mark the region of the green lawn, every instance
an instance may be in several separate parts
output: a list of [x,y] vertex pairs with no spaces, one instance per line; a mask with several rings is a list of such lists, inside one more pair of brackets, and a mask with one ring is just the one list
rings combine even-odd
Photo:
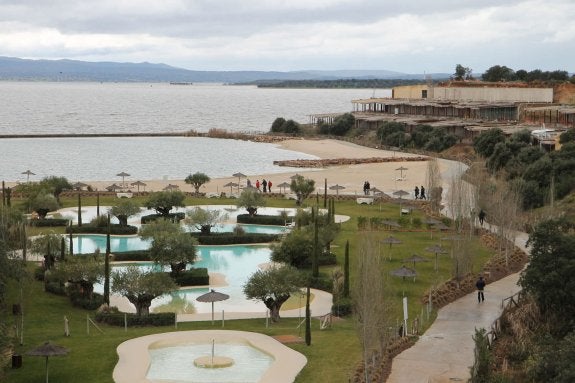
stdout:
[[[86,316],[93,313],[71,307],[67,298],[54,296],[43,292],[41,282],[25,282],[23,290],[25,319],[24,346],[15,348],[22,353],[49,340],[71,349],[69,356],[50,358],[50,373],[52,382],[112,382],[112,372],[117,360],[115,349],[124,340],[157,332],[176,331],[172,327],[156,328],[131,328],[125,333],[123,329],[103,326],[104,334],[91,327],[90,336],[86,332]],[[435,232],[432,239],[429,232],[424,227],[410,231],[374,231],[368,233],[379,241],[391,234],[404,243],[391,246],[381,245],[379,256],[386,258],[383,277],[390,279],[391,292],[388,298],[396,308],[395,317],[401,321],[401,300],[404,295],[408,298],[410,319],[422,314],[424,308],[420,300],[427,289],[448,279],[451,275],[452,261],[449,254],[439,256],[439,271],[434,270],[433,254],[425,252],[425,248],[439,242],[439,238],[447,235]],[[299,344],[290,346],[306,355],[308,362],[296,382],[347,382],[353,368],[362,357],[353,318],[334,321],[331,329],[319,332],[319,321],[314,319],[313,326],[312,345]],[[358,205],[353,201],[336,202],[336,213],[352,216],[349,221],[341,225],[341,230],[331,249],[337,254],[339,268],[343,263],[344,247],[347,239],[350,243],[352,287],[357,262],[355,256],[365,234],[358,231],[357,224],[359,216],[383,217],[398,220],[400,207],[392,204],[374,205]],[[282,334],[303,335],[303,329],[297,329],[297,319],[284,319],[278,324],[265,328],[265,320],[227,320],[226,329],[253,331],[271,335]],[[8,383],[42,381],[44,373],[44,358],[24,356],[22,369],[7,370]],[[417,254],[429,258],[430,262],[416,264],[418,275],[415,280],[388,276],[390,271],[402,265],[401,259]],[[489,256],[489,251],[480,245],[478,239],[474,238],[472,253],[474,258],[474,271],[478,271]],[[178,330],[208,329],[213,328],[210,322],[179,323]],[[235,200],[205,199],[189,199],[185,204],[233,204]],[[295,207],[294,201],[275,199],[268,201],[268,206]],[[13,285],[7,302],[8,306],[19,301],[19,288]],[[64,337],[63,317],[68,316],[72,337]],[[11,312],[1,312],[0,317],[8,323],[14,322]],[[429,320],[423,314],[422,323],[427,328],[436,314],[434,310]],[[63,199],[65,206],[75,206],[74,199]],[[101,205],[113,205],[115,201],[100,199]],[[95,200],[85,199],[83,206],[94,204]],[[320,271],[329,274],[333,267],[325,267]],[[424,218],[420,212],[414,211],[412,217]],[[449,248],[450,242],[442,240],[442,245]],[[309,199],[308,203],[315,203],[315,199]]]

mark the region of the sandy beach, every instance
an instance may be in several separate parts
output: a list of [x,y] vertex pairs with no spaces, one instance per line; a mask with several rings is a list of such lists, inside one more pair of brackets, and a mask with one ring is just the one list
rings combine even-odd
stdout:
[[[346,187],[338,192],[342,194],[349,194],[361,196],[363,192],[363,183],[368,180],[371,186],[388,193],[401,189],[412,193],[415,186],[425,185],[427,166],[427,161],[377,163],[365,164],[333,166],[311,170],[305,169],[295,171],[286,169],[286,173],[264,174],[247,174],[247,178],[241,179],[241,185],[245,186],[248,178],[255,186],[256,180],[272,180],[273,186],[272,192],[280,192],[278,185],[284,182],[290,182],[290,176],[298,173],[316,181],[316,190],[322,194],[324,187],[324,180],[327,179],[328,188],[336,184]],[[342,141],[326,139],[324,140],[287,140],[280,143],[280,147],[290,150],[313,155],[322,159],[347,158],[395,157],[407,157],[415,155],[405,153],[388,151],[365,147]],[[185,183],[183,179],[172,179],[168,180],[143,180],[146,184],[145,191],[160,191],[169,184],[178,185],[182,191],[193,191],[193,187]],[[229,182],[238,182],[238,177],[230,177],[214,179],[201,187],[200,191],[206,193],[229,193],[231,188],[223,186]],[[100,190],[113,183],[119,183],[116,179],[105,181],[85,181]],[[136,181],[127,176],[126,184]],[[408,169],[402,172],[397,170],[400,166]],[[335,190],[328,190],[328,194],[335,194]],[[232,192],[237,194],[237,189],[233,187]],[[238,169],[241,173],[241,164]]]

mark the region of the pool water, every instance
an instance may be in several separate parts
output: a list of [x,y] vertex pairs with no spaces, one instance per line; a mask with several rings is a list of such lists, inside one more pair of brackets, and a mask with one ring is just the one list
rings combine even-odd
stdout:
[[[216,318],[221,318],[221,310],[233,312],[265,312],[265,307],[262,302],[247,300],[243,292],[243,286],[252,274],[257,270],[259,265],[269,262],[271,257],[271,248],[264,246],[198,246],[198,261],[191,267],[206,267],[210,273],[217,273],[224,274],[227,285],[215,288],[218,291],[231,296],[228,300],[215,303]],[[211,313],[211,304],[197,302],[196,298],[203,294],[209,292],[210,287],[192,287],[174,291],[169,294],[157,298],[152,301],[151,310],[156,312],[161,311],[174,311],[178,313]],[[135,264],[147,270],[157,267],[151,262]],[[126,268],[127,264],[113,264],[113,271],[120,271]],[[94,284],[95,291],[101,293],[103,289],[103,284]]]
[[248,344],[230,343],[215,343],[215,355],[228,357],[234,359],[234,363],[231,367],[213,369],[196,367],[193,362],[197,358],[203,356],[211,356],[212,344],[192,344],[158,348],[150,350],[151,363],[147,375],[147,379],[163,380],[188,383],[233,382],[241,383],[258,382],[263,374],[275,360],[271,356]]

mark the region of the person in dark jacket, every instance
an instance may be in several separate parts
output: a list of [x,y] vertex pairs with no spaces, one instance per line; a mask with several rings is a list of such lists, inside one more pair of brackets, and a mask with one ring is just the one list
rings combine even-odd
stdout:
[[484,301],[484,289],[486,284],[484,279],[481,275],[476,283],[476,286],[478,294],[478,302],[480,303]]

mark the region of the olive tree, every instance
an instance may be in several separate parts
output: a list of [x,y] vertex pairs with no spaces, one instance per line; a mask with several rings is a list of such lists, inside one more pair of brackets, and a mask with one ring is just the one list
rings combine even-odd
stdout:
[[191,226],[197,228],[203,234],[211,234],[211,228],[215,226],[219,223],[228,218],[227,214],[220,210],[211,210],[198,207],[187,211],[187,216],[186,223]]
[[301,175],[296,175],[292,180],[290,186],[290,190],[297,195],[296,205],[301,206],[303,202],[315,189],[315,181],[311,179],[305,178]]
[[270,311],[270,315],[272,322],[278,322],[280,318],[280,309],[284,302],[288,300],[291,295],[299,291],[304,284],[304,280],[301,274],[297,269],[286,265],[282,266],[275,266],[271,267],[266,270],[258,270],[252,275],[243,287],[244,293],[248,299],[262,301]]
[[117,204],[110,209],[110,214],[114,216],[118,219],[120,226],[127,226],[128,218],[140,212],[140,206],[136,203],[129,199],[124,198],[119,200]]
[[185,194],[180,191],[176,190],[174,191],[164,191],[151,193],[145,203],[146,208],[150,209],[154,209],[157,213],[165,217],[169,216],[171,210],[175,207],[184,207]]
[[145,271],[135,266],[128,266],[125,271],[116,271],[112,273],[112,291],[126,297],[135,307],[138,316],[148,316],[152,300],[173,290],[177,289],[177,286],[167,274],[161,272]]
[[92,299],[93,297],[94,284],[101,281],[104,276],[103,257],[101,256],[87,256],[85,257],[70,257],[64,262],[59,262],[56,268],[57,272],[62,273],[63,275],[62,279],[73,285],[78,292],[87,299]]
[[58,210],[60,206],[56,198],[52,194],[46,193],[36,195],[31,201],[30,206],[31,210],[36,211],[40,219],[46,218],[48,212]]
[[140,236],[144,239],[151,239],[152,243],[150,249],[150,257],[154,262],[163,266],[170,265],[172,275],[178,275],[181,271],[185,270],[187,264],[193,264],[197,256],[197,241],[190,234],[185,232],[179,224],[171,222],[167,220],[158,220],[146,225],[140,231]]
[[188,175],[185,179],[186,184],[191,184],[194,188],[195,189],[195,193],[199,193],[199,191],[200,187],[210,181],[210,177],[204,173],[198,172],[196,172],[196,173]]
[[256,215],[258,207],[265,207],[266,203],[260,192],[254,189],[244,189],[238,198],[235,205],[239,208],[245,208],[250,216]]

